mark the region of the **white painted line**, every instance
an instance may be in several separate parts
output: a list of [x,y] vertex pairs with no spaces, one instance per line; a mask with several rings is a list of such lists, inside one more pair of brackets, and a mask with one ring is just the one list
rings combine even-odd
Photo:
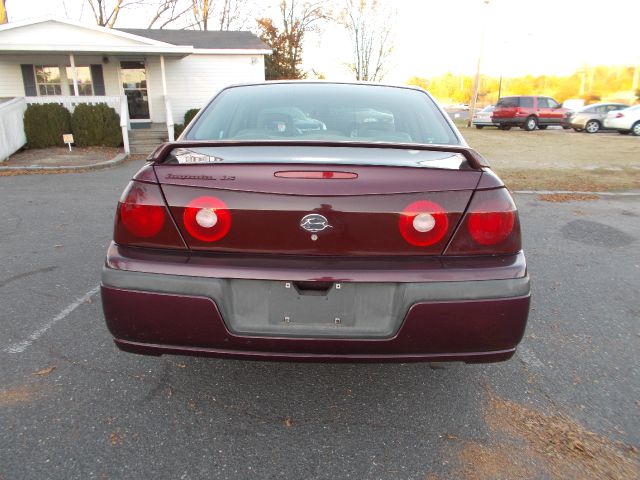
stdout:
[[81,305],[88,300],[99,291],[100,286],[98,285],[81,297],[69,305],[57,315],[31,334],[26,340],[10,345],[2,350],[7,353],[22,353],[45,333],[58,322],[65,318]]
[[531,350],[523,346],[519,346],[517,349],[517,355],[523,363],[537,370],[542,370],[544,367],[544,365]]

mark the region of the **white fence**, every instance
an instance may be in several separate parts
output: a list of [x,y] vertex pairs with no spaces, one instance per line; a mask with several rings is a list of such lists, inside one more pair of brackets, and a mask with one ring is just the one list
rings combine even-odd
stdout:
[[45,104],[56,103],[63,106],[73,113],[76,106],[82,104],[105,104],[112,108],[117,112],[120,112],[121,100],[119,96],[52,96],[44,97],[25,97],[26,103],[29,104]]
[[23,121],[23,116],[26,109],[26,104],[24,98],[18,98],[0,103],[0,162],[5,160],[19,149],[26,144],[26,139]]

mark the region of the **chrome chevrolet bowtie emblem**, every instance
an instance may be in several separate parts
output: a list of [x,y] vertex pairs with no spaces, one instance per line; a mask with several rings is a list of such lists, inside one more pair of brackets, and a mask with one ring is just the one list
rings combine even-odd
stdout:
[[301,228],[302,228],[309,232],[319,232],[331,227],[327,219],[323,216],[319,214],[308,214],[301,219],[300,224]]

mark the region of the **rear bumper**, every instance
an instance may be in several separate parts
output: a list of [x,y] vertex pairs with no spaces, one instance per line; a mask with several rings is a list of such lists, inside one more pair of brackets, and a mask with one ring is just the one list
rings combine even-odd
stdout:
[[319,329],[313,326],[277,325],[258,319],[252,323],[245,320],[261,310],[254,297],[249,306],[238,300],[239,293],[247,291],[247,283],[255,282],[257,292],[264,288],[264,283],[280,284],[280,280],[246,280],[243,289],[237,289],[238,279],[141,272],[104,268],[102,282],[102,302],[106,321],[118,347],[126,351],[151,355],[174,354],[271,360],[320,361],[450,361],[485,362],[506,360],[512,356],[524,333],[529,310],[530,288],[528,276],[490,280],[464,280],[462,272],[456,281],[394,282],[376,284],[384,291],[393,290],[394,306],[389,327],[368,332],[364,330],[377,310],[361,311],[351,326],[330,324]]

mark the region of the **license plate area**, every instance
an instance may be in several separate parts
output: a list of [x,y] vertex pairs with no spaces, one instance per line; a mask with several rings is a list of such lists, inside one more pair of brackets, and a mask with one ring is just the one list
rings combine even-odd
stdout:
[[287,324],[312,325],[334,325],[348,327],[355,325],[354,299],[355,297],[354,286],[350,284],[334,283],[326,285],[319,285],[317,289],[309,285],[292,282],[272,282],[269,294],[269,321],[270,325]]
[[321,282],[299,282],[231,279],[224,282],[223,299],[219,306],[227,328],[234,334],[250,336],[270,336],[282,338],[389,338],[398,330],[407,310],[404,301],[404,285],[395,283],[365,283],[359,282],[329,283],[324,287]]

